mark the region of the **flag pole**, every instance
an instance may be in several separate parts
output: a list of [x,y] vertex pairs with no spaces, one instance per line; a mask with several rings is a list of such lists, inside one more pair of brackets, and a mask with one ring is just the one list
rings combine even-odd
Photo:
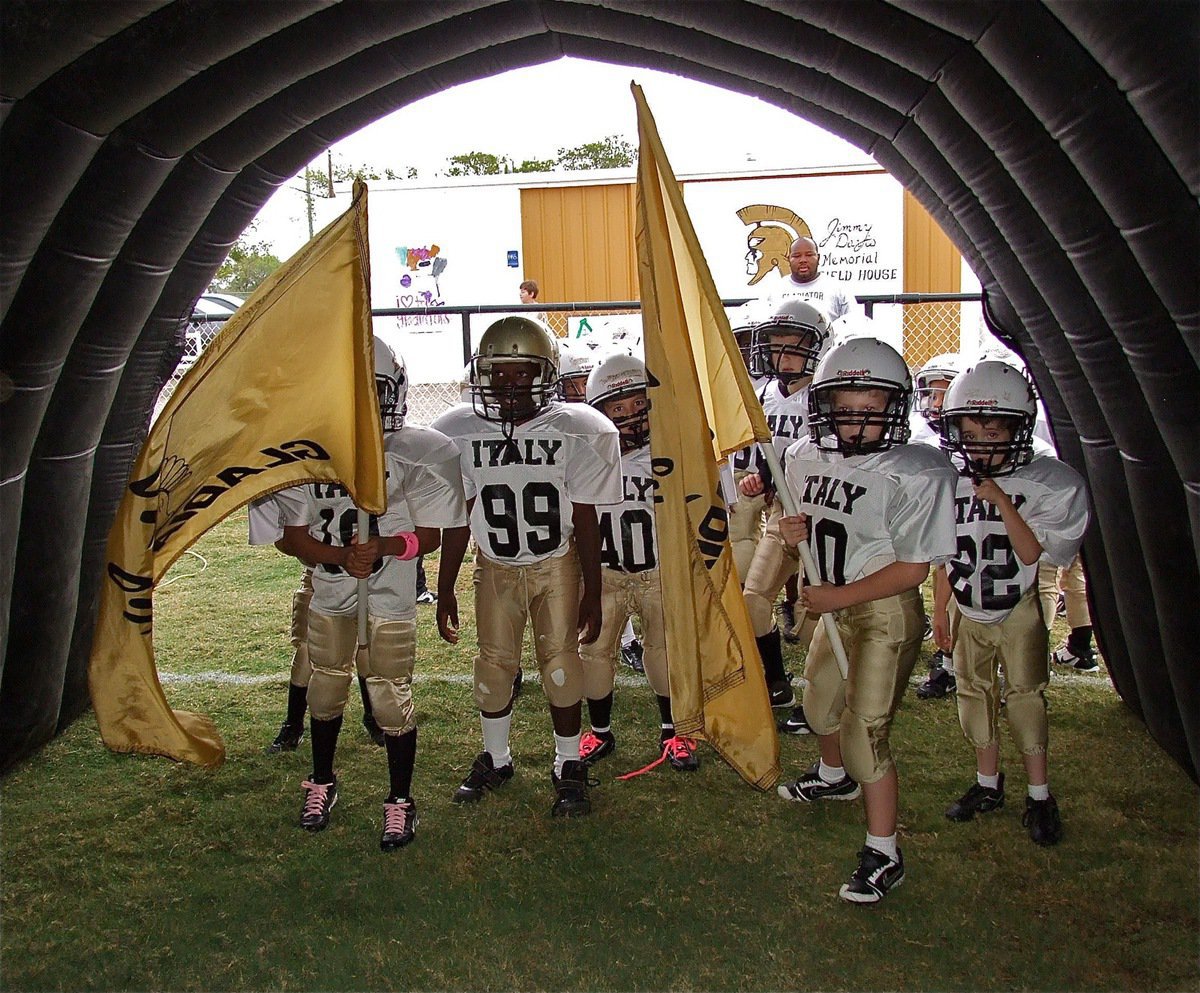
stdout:
[[[786,516],[797,516],[797,511],[792,496],[786,485],[781,464],[773,444],[768,441],[760,443],[760,448],[772,473],[772,477],[776,482],[776,495],[781,501]],[[843,679],[848,679],[848,659],[832,613],[822,613],[821,618]],[[819,586],[821,582],[807,542],[800,542],[798,548],[808,585]]]
[[[358,624],[357,641],[360,648],[368,645],[368,579],[358,579],[357,586],[357,620]],[[369,537],[370,524],[368,512],[358,507],[357,512],[357,532],[360,542],[364,536]]]

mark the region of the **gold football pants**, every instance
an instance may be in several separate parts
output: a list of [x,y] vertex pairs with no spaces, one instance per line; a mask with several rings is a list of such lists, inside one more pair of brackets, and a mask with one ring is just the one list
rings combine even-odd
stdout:
[[894,766],[889,741],[892,720],[916,661],[923,635],[924,611],[919,589],[910,589],[898,595],[849,607],[835,613],[836,621],[849,661],[849,678],[843,681],[823,623],[817,626],[806,661],[807,684],[803,700],[805,716],[812,730],[819,735],[838,732],[844,766],[849,776],[862,783],[874,783],[883,777]]
[[780,534],[779,523],[782,513],[780,501],[776,499],[772,505],[762,537],[757,546],[744,582],[744,594],[755,638],[759,638],[769,634],[775,625],[773,610],[775,599],[789,578],[799,571],[799,554],[797,549],[787,545]]
[[321,720],[330,720],[343,715],[356,662],[365,680],[374,718],[385,734],[403,734],[416,726],[412,689],[416,642],[416,622],[369,617],[367,651],[359,653],[357,643],[357,615],[324,615],[314,611],[309,614],[308,644],[312,673],[308,686],[308,703],[312,716]]
[[659,569],[654,569],[633,573],[604,568],[602,572],[602,602],[603,620],[600,635],[592,645],[579,645],[583,669],[585,695],[590,699],[600,700],[612,692],[619,659],[622,631],[628,619],[635,614],[641,618],[645,673],[653,692],[659,696],[670,696],[665,641],[665,625]]
[[1047,749],[1048,731],[1044,690],[1048,684],[1048,632],[1041,615],[1041,605],[1035,589],[1031,587],[1008,616],[998,624],[983,624],[955,612],[950,619],[954,642],[953,661],[957,686],[957,704],[961,727],[966,738],[978,749],[988,748],[997,741],[1000,695],[997,667],[1003,665],[1007,683],[1005,712],[1015,742],[1021,754],[1041,754]]
[[474,698],[479,710],[490,713],[502,711],[511,701],[513,681],[522,659],[524,633],[527,620],[532,622],[535,655],[546,695],[552,707],[569,707],[580,702],[584,687],[577,628],[582,576],[574,544],[566,554],[524,566],[506,566],[478,554],[474,580],[478,651],[474,665]]

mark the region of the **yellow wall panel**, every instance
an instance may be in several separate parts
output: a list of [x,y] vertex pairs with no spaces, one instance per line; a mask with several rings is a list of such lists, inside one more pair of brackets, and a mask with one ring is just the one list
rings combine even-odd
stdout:
[[539,300],[549,302],[630,300],[638,297],[634,235],[634,184],[605,185],[521,190],[522,244],[525,277],[537,280],[541,289]]
[[[961,256],[954,245],[916,198],[905,189],[904,194],[904,293],[956,293],[961,291]],[[905,358],[913,368],[918,368],[930,358],[941,353],[958,351],[960,338],[959,318],[961,307],[956,303],[930,303],[904,306]]]

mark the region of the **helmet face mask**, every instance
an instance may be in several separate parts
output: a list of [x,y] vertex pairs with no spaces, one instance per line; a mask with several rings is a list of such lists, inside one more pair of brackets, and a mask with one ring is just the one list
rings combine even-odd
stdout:
[[644,363],[632,355],[617,353],[606,357],[589,375],[587,385],[587,402],[611,420],[619,432],[621,450],[627,452],[643,447],[649,442],[649,413],[651,405],[647,395],[648,386]]
[[403,359],[397,356],[385,342],[376,336],[374,344],[375,381],[382,426],[385,431],[396,431],[402,429],[407,411],[407,396],[409,385],[406,367]]
[[550,333],[537,322],[523,317],[508,317],[494,323],[485,331],[470,367],[470,387],[474,412],[483,419],[509,424],[522,423],[539,413],[556,397],[558,384],[558,349]]
[[957,354],[948,353],[931,358],[914,377],[914,409],[936,430],[941,419],[944,397],[950,383],[961,373],[963,363]]
[[908,415],[912,396],[911,377],[903,359],[889,346],[875,339],[861,338],[849,340],[831,350],[818,365],[809,394],[809,428],[811,437],[820,450],[837,452],[845,456],[870,454],[906,443],[909,436]]
[[825,317],[817,308],[800,300],[784,301],[772,317],[756,325],[753,330],[750,371],[753,376],[775,378],[787,392],[794,392],[812,378],[829,338],[828,323]]
[[1018,369],[999,360],[983,360],[960,375],[946,391],[941,419],[942,447],[951,455],[959,474],[977,479],[1008,476],[1033,458],[1033,431],[1037,413],[1036,401],[1031,383]]
[[597,363],[593,348],[576,343],[563,340],[558,342],[559,352],[558,398],[565,402],[586,402],[586,388],[588,376]]

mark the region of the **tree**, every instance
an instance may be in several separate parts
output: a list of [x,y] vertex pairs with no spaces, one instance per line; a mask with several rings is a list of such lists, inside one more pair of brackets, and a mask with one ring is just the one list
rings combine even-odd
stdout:
[[473,151],[453,156],[448,159],[449,166],[445,174],[449,176],[493,175],[506,174],[514,171],[512,160],[506,156],[499,156],[483,152]]
[[530,159],[524,160],[512,171],[519,173],[549,172],[554,170],[558,163],[557,159]]
[[232,246],[228,255],[210,284],[210,290],[247,296],[280,266],[281,260],[270,251],[270,245],[264,241],[250,241],[256,230],[257,222],[252,222]]
[[627,167],[633,165],[636,160],[636,153],[632,144],[617,135],[610,135],[600,141],[582,144],[573,148],[559,148],[558,153],[558,165],[565,170],[606,169]]

